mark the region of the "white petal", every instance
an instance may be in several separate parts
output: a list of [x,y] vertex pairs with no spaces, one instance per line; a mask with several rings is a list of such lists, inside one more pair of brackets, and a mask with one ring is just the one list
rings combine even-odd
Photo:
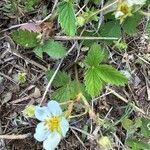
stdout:
[[49,129],[46,129],[45,125],[44,127],[44,122],[42,122],[38,124],[36,128],[36,130],[34,136],[35,139],[40,142],[45,140],[48,136],[50,133],[48,130]]
[[36,106],[35,111],[35,116],[38,120],[43,121],[49,116],[50,118],[50,112],[49,112],[47,107],[43,106],[45,107],[42,107]]
[[116,11],[115,13],[115,17],[116,19],[124,15],[124,13],[120,11]]
[[133,0],[127,0],[128,7],[132,7],[134,4]]
[[59,103],[53,100],[52,99],[49,103],[48,101],[48,108],[50,112],[53,116],[60,116],[62,113],[62,111],[60,107]]
[[132,0],[135,5],[141,5],[145,4],[146,0]]
[[52,133],[48,136],[48,137],[43,143],[43,148],[46,150],[55,150],[55,149],[58,145],[61,139],[61,135],[59,133],[55,132],[54,132]]
[[65,137],[67,132],[69,129],[69,124],[68,120],[63,117],[60,123],[61,133],[62,131],[62,136]]

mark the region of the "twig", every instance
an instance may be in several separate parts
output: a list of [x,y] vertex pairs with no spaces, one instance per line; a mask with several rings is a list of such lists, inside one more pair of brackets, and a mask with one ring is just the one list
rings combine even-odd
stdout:
[[115,137],[115,138],[121,145],[123,150],[126,150],[125,146],[123,144],[116,134],[114,133],[111,134]]
[[118,3],[119,0],[117,0],[112,3],[103,7],[103,8],[99,10],[94,13],[93,14],[92,16],[98,15],[98,14],[112,6]]
[[86,109],[84,112],[73,116],[68,117],[71,119],[74,118],[78,118],[83,116],[87,114],[88,110]]
[[88,150],[85,146],[83,142],[77,134],[72,128],[71,130],[79,141],[82,145],[84,148],[84,149]]
[[86,37],[80,36],[54,36],[53,38],[56,40],[118,40],[118,38],[112,37],[88,37],[84,36]]
[[34,94],[33,93],[25,97],[21,98],[15,100],[10,102],[12,104],[16,104],[21,102],[26,101],[32,98]]
[[[63,57],[60,61],[59,65],[58,66],[50,80],[43,95],[42,99],[39,105],[41,105],[43,102],[50,87],[53,81],[59,70],[64,59]],[[72,51],[76,44],[76,41],[71,48],[69,50],[66,55],[66,56]]]
[[0,32],[1,33],[5,32],[12,29],[19,28],[19,27],[29,24],[27,23],[29,22],[25,23],[14,25],[8,28],[1,31]]
[[[113,90],[108,88],[109,91],[111,91],[111,93],[126,103],[128,103],[130,102],[119,94],[117,93]],[[132,105],[135,109],[145,115],[146,114],[143,110],[138,107],[134,105]]]
[[42,99],[39,105],[41,105],[43,102],[50,87],[52,83],[60,68],[63,61],[63,60],[62,58],[58,66],[50,80],[43,95]]
[[10,77],[0,72],[0,76],[4,76],[2,77],[6,78],[18,86],[18,84]]
[[23,139],[27,138],[31,136],[31,133],[28,133],[28,134],[14,135],[0,135],[0,139],[12,139],[10,140],[15,139]]
[[26,61],[31,64],[32,64],[37,67],[44,71],[47,71],[47,68],[40,64],[39,64],[36,62],[27,58],[28,57],[23,56],[20,54],[16,52],[12,51],[9,49],[7,49],[7,51],[20,58]]
[[[0,139],[0,147],[4,150],[8,150],[4,147],[7,147],[4,145],[6,145],[4,141],[4,139]],[[3,132],[2,131],[2,125],[0,120],[0,136]]]
[[55,0],[51,13],[42,20],[41,23],[49,19],[52,15],[57,5],[58,1],[59,0]]
[[95,137],[89,133],[88,133],[85,131],[75,127],[71,126],[70,127],[70,128],[79,132],[86,135],[93,140],[94,138],[95,140]]
[[149,12],[145,12],[141,10],[140,13],[143,15],[150,17],[150,13]]
[[148,61],[141,57],[137,55],[136,56],[145,63],[149,65],[150,65],[150,63]]

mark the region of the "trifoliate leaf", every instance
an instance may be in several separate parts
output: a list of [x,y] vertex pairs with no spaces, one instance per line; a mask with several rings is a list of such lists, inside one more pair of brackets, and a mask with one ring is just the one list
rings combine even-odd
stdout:
[[150,119],[148,119],[142,118],[141,121],[142,119],[142,124],[141,131],[143,135],[147,138],[150,138]]
[[127,141],[126,142],[128,146],[132,148],[132,150],[149,150],[150,148],[150,144],[147,144],[141,141],[139,141],[135,139],[127,139]]
[[53,95],[52,93],[52,98],[55,99],[56,99],[62,102],[67,101],[73,99],[75,99],[80,92],[79,86],[77,82],[75,81],[70,81],[69,83],[65,84],[61,87],[54,91]]
[[[57,76],[56,74],[55,78],[53,82],[53,86],[56,87],[60,87],[65,85],[69,83],[71,80],[70,76],[66,73],[61,71],[58,71]],[[46,74],[48,80],[50,80],[53,74],[54,74],[54,70],[48,70]]]
[[101,65],[97,68],[99,69],[98,73],[100,78],[104,81],[111,84],[118,85],[123,85],[127,83],[128,81],[128,79],[122,74],[114,68],[112,66],[108,65]]
[[[64,72],[58,71],[57,75],[56,75],[54,80],[53,81],[52,86],[53,84],[54,88],[56,88],[54,92],[52,94],[52,98],[55,99],[56,99],[62,102],[65,101],[72,100],[70,99],[75,99],[80,92],[85,93],[84,86],[79,83],[75,81],[72,81],[70,76],[66,73]],[[53,74],[54,74],[54,70],[48,70],[46,74],[48,80],[50,80]]]
[[38,33],[34,32],[32,32],[25,30],[20,29],[18,30],[17,30],[13,32],[12,33],[11,35],[13,39],[18,45],[28,48],[32,48],[37,46],[38,44],[38,37],[37,39]]
[[92,96],[97,96],[102,89],[103,87],[103,83],[99,75],[99,69],[98,69],[95,67],[90,67],[85,73],[85,84],[87,92]]
[[52,40],[48,40],[44,42],[43,45],[42,45],[34,50],[35,53],[40,57],[41,57],[43,52],[45,52],[51,57],[54,59],[58,59],[64,57],[65,55],[66,50],[62,43]]
[[136,13],[130,17],[127,18],[124,22],[122,26],[124,32],[130,35],[137,33],[137,27],[139,22],[141,18],[141,14],[137,12],[138,13]]
[[106,55],[106,54],[102,48],[101,48],[99,44],[95,43],[91,46],[91,49],[89,51],[87,56],[85,60],[85,63],[89,65],[90,66],[96,66],[101,62],[103,61]]
[[111,21],[107,22],[101,26],[100,31],[99,31],[101,36],[108,37],[112,37],[121,38],[121,29],[120,25],[118,21]]
[[67,1],[69,2],[62,2],[59,7],[58,10],[58,20],[61,26],[65,33],[71,36],[74,36],[76,32],[76,18],[74,10],[72,1]]

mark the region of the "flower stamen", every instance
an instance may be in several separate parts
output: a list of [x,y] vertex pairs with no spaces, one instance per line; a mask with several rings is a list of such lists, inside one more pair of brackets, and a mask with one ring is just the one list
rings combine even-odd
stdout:
[[60,124],[60,120],[59,117],[52,117],[45,119],[45,124],[48,128],[49,130],[53,132],[54,131],[58,131],[59,129]]

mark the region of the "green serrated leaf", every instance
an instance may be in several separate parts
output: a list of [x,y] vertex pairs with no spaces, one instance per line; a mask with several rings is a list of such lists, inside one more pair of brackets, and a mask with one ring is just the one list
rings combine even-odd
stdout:
[[53,92],[55,93],[52,94],[52,98],[54,99],[58,99],[57,100],[62,102],[70,100],[76,98],[80,91],[78,87],[79,87],[77,82],[75,81],[70,81],[69,83],[64,85]]
[[85,84],[87,92],[92,96],[97,96],[99,94],[103,87],[103,83],[99,75],[99,69],[98,69],[95,67],[90,67],[85,73]]
[[133,14],[132,16],[127,18],[124,22],[122,26],[124,32],[130,35],[137,33],[137,27],[139,22],[141,18],[141,14],[137,12],[138,13]]
[[143,135],[147,138],[150,138],[150,119],[141,118],[142,122],[141,131]]
[[[56,74],[55,78],[53,82],[53,86],[58,88],[59,87],[63,86],[69,83],[71,80],[70,76],[66,73],[61,71],[58,71],[57,76]],[[46,73],[47,78],[49,81],[54,73],[54,70],[48,70]]]
[[58,20],[61,26],[65,33],[71,36],[74,36],[76,32],[76,18],[73,6],[73,3],[70,1],[66,2],[62,2],[59,6],[58,11]]
[[139,141],[135,139],[127,139],[126,143],[128,143],[126,144],[134,150],[149,150],[150,148],[150,144],[147,144],[141,141]]
[[52,40],[48,40],[44,42],[43,45],[42,45],[34,50],[34,51],[37,55],[41,57],[43,53],[44,52],[45,52],[51,57],[54,59],[58,59],[64,57],[66,52],[66,50],[62,43]]
[[107,22],[101,26],[100,31],[99,31],[101,36],[108,37],[112,37],[121,38],[121,29],[120,25],[118,21],[111,21]]
[[90,66],[96,66],[101,62],[103,61],[106,55],[106,52],[105,54],[104,49],[103,51],[99,44],[95,43],[91,46],[91,49],[89,51],[87,56],[85,60],[85,63],[89,65]]
[[38,33],[34,32],[32,32],[25,30],[20,29],[18,30],[17,30],[13,32],[12,33],[11,35],[14,41],[18,44],[24,47],[28,48],[32,48],[37,46],[38,44],[38,38],[37,40]]
[[123,85],[127,83],[128,81],[128,79],[122,74],[114,68],[112,66],[108,65],[101,65],[97,68],[99,69],[98,75],[99,73],[100,78],[104,81],[113,85]]
[[43,46],[43,52],[45,52],[50,56],[55,59],[58,59],[64,57],[66,52],[65,48],[62,43],[52,40],[49,40],[45,42]]

